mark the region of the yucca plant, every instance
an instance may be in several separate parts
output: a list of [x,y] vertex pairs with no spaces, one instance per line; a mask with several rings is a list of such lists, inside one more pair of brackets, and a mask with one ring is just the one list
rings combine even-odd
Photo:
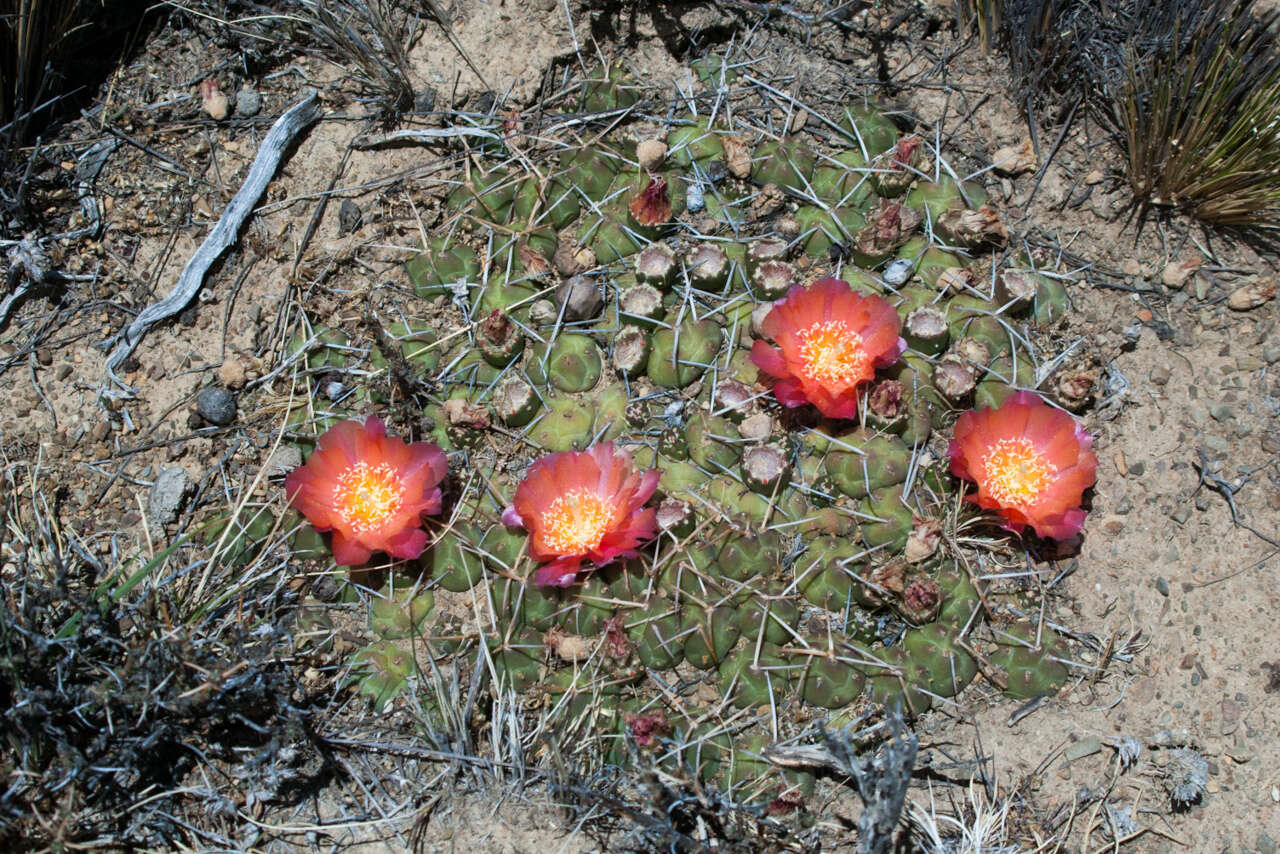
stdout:
[[1275,28],[1280,12],[1253,15],[1253,0],[1233,3],[1225,16],[1208,21],[1180,45],[1176,27],[1169,52],[1147,62],[1130,45],[1127,78],[1114,107],[1114,119],[1126,149],[1129,181],[1140,204],[1183,208],[1202,221],[1229,226],[1280,227],[1280,120],[1280,54],[1275,47]]

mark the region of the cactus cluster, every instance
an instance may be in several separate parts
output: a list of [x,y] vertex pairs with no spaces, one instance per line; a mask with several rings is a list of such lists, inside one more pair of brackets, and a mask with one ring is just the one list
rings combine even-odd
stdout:
[[[589,724],[619,762],[632,750],[649,751],[734,784],[755,785],[773,769],[760,758],[759,731],[733,735],[704,717],[675,715],[642,675],[672,671],[715,685],[726,703],[755,712],[810,707],[833,711],[869,702],[895,705],[915,716],[954,697],[976,678],[984,654],[1013,697],[1051,693],[1066,684],[1068,654],[1058,637],[1014,625],[981,651],[982,592],[945,547],[921,556],[909,547],[922,529],[941,530],[957,491],[937,452],[937,439],[962,409],[996,403],[1037,379],[1021,330],[1056,323],[1068,310],[1064,283],[1035,270],[1033,259],[979,254],[1008,238],[981,185],[956,182],[937,166],[938,152],[873,105],[844,108],[832,124],[841,137],[837,151],[801,135],[758,139],[703,114],[674,119],[664,135],[666,159],[650,170],[637,163],[641,132],[622,127],[565,150],[535,174],[493,149],[472,158],[447,195],[452,217],[405,266],[418,305],[382,317],[382,335],[363,348],[334,329],[313,329],[287,345],[304,382],[287,425],[288,437],[302,447],[334,419],[389,396],[401,371],[431,393],[422,425],[435,443],[482,468],[405,581],[373,599],[369,626],[376,640],[355,658],[352,683],[379,706],[412,684],[413,659],[403,639],[422,636],[434,655],[470,655],[497,685],[554,709],[567,727]],[[537,452],[582,449],[605,439],[629,444],[639,467],[658,469],[658,543],[643,556],[597,570],[581,587],[552,591],[534,586],[524,538],[501,525],[502,486],[490,478]],[[860,292],[885,297],[902,319],[907,352],[866,387],[856,419],[833,420],[777,406],[748,355],[764,310],[793,287],[835,272]],[[615,68],[583,84],[579,108],[610,116],[636,103],[640,90]],[[744,233],[743,214],[762,194],[785,193],[785,211]],[[485,619],[477,626],[432,609],[435,597],[458,596]],[[711,57],[696,72],[713,87],[731,83],[733,68]],[[462,332],[420,318],[457,311]],[[324,546],[297,533],[298,556],[317,556]]]

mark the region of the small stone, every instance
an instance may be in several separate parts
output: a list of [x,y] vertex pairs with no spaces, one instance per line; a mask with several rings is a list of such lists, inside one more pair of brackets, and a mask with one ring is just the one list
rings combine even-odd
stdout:
[[236,399],[234,394],[227,389],[216,387],[203,389],[197,396],[196,410],[200,417],[209,423],[219,426],[229,425],[235,419],[236,411]]
[[1241,707],[1239,703],[1231,699],[1223,698],[1221,705],[1222,720],[1225,724],[1234,724],[1239,720],[1241,712]]
[[1255,845],[1258,850],[1259,854],[1276,854],[1277,850],[1277,842],[1270,837],[1266,832],[1260,832],[1257,837]]
[[1084,181],[1087,185],[1092,186],[1102,183],[1105,179],[1105,174],[1101,171],[1096,169],[1089,172],[1085,177]]
[[303,464],[302,455],[300,449],[291,445],[279,445],[268,459],[265,465],[265,473],[267,477],[281,477],[286,475]]
[[1189,519],[1191,512],[1190,508],[1185,505],[1181,505],[1171,514],[1171,518],[1176,522],[1183,525]]
[[1128,276],[1137,278],[1143,276],[1143,270],[1141,265],[1136,258],[1130,257],[1125,260],[1122,265],[1122,272]]
[[1232,412],[1230,408],[1224,404],[1216,404],[1210,407],[1209,412],[1210,416],[1215,420],[1220,422],[1224,422],[1228,420],[1232,417]]
[[558,312],[556,304],[546,299],[540,299],[533,302],[530,307],[530,319],[534,324],[543,325],[555,323],[558,317]]
[[150,530],[154,533],[162,533],[165,525],[174,521],[192,486],[187,472],[182,467],[162,468],[151,488],[148,499],[148,515]]
[[1103,748],[1100,739],[1094,736],[1090,736],[1080,740],[1069,746],[1064,750],[1064,757],[1069,763],[1097,753]]
[[667,153],[667,146],[664,141],[657,139],[645,139],[638,144],[636,150],[638,162],[641,168],[649,172],[653,172],[661,168]]
[[1236,360],[1236,366],[1238,371],[1243,372],[1253,372],[1263,367],[1264,363],[1262,360],[1249,355],[1238,356]]
[[1140,460],[1129,464],[1128,471],[1129,476],[1140,477],[1145,473],[1145,461]]
[[1262,358],[1268,364],[1275,364],[1280,361],[1280,343],[1265,345],[1262,350]]
[[1170,380],[1171,376],[1171,372],[1166,366],[1157,366],[1150,371],[1149,375],[1149,379],[1152,384],[1158,386],[1165,386]]
[[222,363],[218,371],[219,378],[223,385],[229,389],[241,389],[246,383],[246,373],[244,365],[238,358],[232,357]]
[[1157,577],[1155,584],[1156,589],[1162,596],[1167,597],[1170,595],[1170,590],[1168,582],[1164,577]]
[[261,111],[262,103],[261,95],[257,90],[246,86],[237,91],[235,103],[235,113],[242,117],[254,117]]
[[1280,429],[1273,429],[1264,433],[1260,439],[1260,443],[1263,450],[1268,453],[1280,453]]
[[1128,497],[1124,497],[1117,502],[1114,512],[1119,515],[1126,515],[1132,511],[1133,507],[1132,501]]
[[1104,521],[1102,525],[1102,529],[1105,534],[1113,536],[1121,533],[1124,528],[1124,524],[1123,520],[1116,518],[1112,518]]
[[897,286],[903,284],[910,278],[914,271],[914,265],[912,261],[908,259],[898,259],[888,265],[883,274],[883,280],[888,284]]
[[53,353],[51,349],[47,348],[41,348],[36,351],[36,360],[43,366],[48,366],[52,364],[53,360]]
[[1218,454],[1226,454],[1231,450],[1232,444],[1221,437],[1212,435],[1204,436],[1204,445],[1210,450]]
[[362,209],[352,199],[343,199],[340,206],[338,215],[339,231],[339,236],[344,236],[353,232],[361,226],[363,219]]

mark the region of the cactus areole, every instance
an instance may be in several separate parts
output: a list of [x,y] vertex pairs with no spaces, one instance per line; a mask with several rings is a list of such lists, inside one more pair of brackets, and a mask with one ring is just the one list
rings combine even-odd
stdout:
[[417,558],[427,546],[428,536],[421,528],[423,515],[439,514],[441,507],[440,483],[447,473],[447,458],[438,446],[426,443],[406,443],[397,437],[387,437],[383,421],[371,417],[362,424],[355,420],[340,421],[318,438],[316,451],[305,464],[289,473],[284,483],[290,504],[307,518],[318,531],[332,531],[332,550],[338,565],[357,566],[365,564],[376,550],[404,559]]
[[1092,450],[1092,438],[1069,414],[1048,405],[1032,392],[1019,392],[1009,397],[999,408],[965,412],[958,419],[950,449],[952,474],[977,483],[979,492],[966,498],[982,507],[999,512],[1004,528],[1018,533],[1029,525],[1041,538],[1068,539],[1078,535],[1087,512],[1080,508],[1083,492],[1096,482],[1097,456]]
[[543,564],[534,575],[539,586],[568,586],[575,582],[584,560],[601,567],[617,558],[635,556],[637,547],[652,539],[656,531],[655,509],[643,507],[658,485],[659,471],[636,472],[629,452],[615,450],[611,443],[599,444],[583,452],[552,453],[535,461],[517,488],[512,506],[504,513],[504,523],[525,528],[529,533],[529,554]]
[[751,351],[751,360],[773,379],[774,394],[783,405],[794,408],[811,402],[826,418],[856,418],[860,387],[874,378],[875,370],[895,363],[906,345],[899,335],[902,323],[894,307],[882,297],[857,293],[845,281],[826,277],[808,288],[794,287],[774,306],[761,325],[761,331],[776,342],[777,348],[756,340]]

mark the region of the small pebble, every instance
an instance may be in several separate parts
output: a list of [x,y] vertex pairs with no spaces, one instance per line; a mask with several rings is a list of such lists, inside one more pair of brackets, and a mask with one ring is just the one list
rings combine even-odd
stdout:
[[907,259],[898,259],[888,265],[883,274],[883,278],[886,283],[892,285],[900,285],[906,282],[910,278],[914,271],[914,266],[913,262]]
[[36,351],[37,361],[43,366],[48,366],[52,364],[53,360],[53,351],[48,348],[41,348]]
[[563,309],[563,318],[565,322],[573,322],[591,319],[599,315],[603,308],[604,301],[599,284],[590,277],[583,275],[575,275],[564,281],[556,290],[554,294],[557,307]]
[[1119,515],[1126,515],[1132,511],[1133,507],[1132,501],[1127,497],[1120,499],[1115,508],[1114,512]]
[[1157,577],[1155,584],[1157,591],[1163,596],[1167,597],[1170,595],[1170,591],[1168,581],[1163,577]]
[[1229,420],[1232,415],[1231,409],[1227,406],[1223,404],[1216,404],[1209,408],[1209,413],[1212,418],[1217,421],[1222,422]]
[[1209,435],[1204,438],[1204,443],[1207,448],[1212,451],[1219,454],[1224,454],[1230,451],[1233,444],[1218,436]]
[[1169,381],[1171,377],[1171,372],[1167,367],[1161,366],[1154,367],[1149,375],[1149,379],[1152,384],[1159,386],[1165,386]]
[[240,117],[254,117],[261,111],[262,103],[261,95],[256,90],[249,87],[243,87],[236,93],[235,112]]
[[351,199],[343,199],[339,209],[338,217],[339,225],[339,236],[344,236],[353,232],[359,228],[362,223],[363,215],[361,208]]
[[1189,519],[1191,512],[1190,508],[1185,505],[1181,505],[1171,514],[1171,518],[1176,522],[1183,525]]
[[1277,842],[1270,837],[1266,832],[1260,832],[1256,840],[1255,844],[1258,850],[1259,854],[1276,854],[1277,850]]
[[232,392],[224,388],[214,387],[204,389],[197,395],[196,410],[200,417],[209,423],[219,426],[226,426],[234,421],[236,413],[236,398]]
[[1128,465],[1128,476],[1141,477],[1145,472],[1145,461],[1139,460]]

